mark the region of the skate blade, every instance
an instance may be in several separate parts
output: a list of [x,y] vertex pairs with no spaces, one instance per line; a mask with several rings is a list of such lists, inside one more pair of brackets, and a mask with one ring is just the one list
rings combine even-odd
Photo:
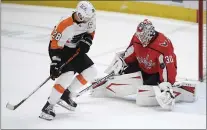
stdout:
[[60,102],[59,100],[57,104],[66,109],[70,111],[75,111],[75,107],[70,106],[65,104],[61,101]]
[[54,119],[54,117],[43,112],[42,112],[40,116],[38,117],[45,120],[50,121]]

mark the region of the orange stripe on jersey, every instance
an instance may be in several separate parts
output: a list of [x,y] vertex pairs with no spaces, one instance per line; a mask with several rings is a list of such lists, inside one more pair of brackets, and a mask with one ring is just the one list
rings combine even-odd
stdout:
[[93,40],[95,33],[95,32],[94,30],[92,33],[90,33],[92,37]]
[[55,84],[54,87],[59,93],[64,93],[65,89],[59,84]]
[[87,81],[81,74],[77,75],[76,77],[82,85],[84,85],[88,82]]
[[60,22],[58,26],[53,30],[51,34],[52,38],[50,46],[51,49],[56,49],[63,48],[59,46],[58,43],[61,37],[62,33],[65,29],[73,24],[73,18],[72,17],[68,17],[68,18]]

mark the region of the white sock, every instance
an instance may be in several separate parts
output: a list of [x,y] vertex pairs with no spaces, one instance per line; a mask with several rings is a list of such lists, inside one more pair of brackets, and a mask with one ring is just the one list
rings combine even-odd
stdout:
[[59,84],[55,84],[52,89],[52,91],[50,95],[50,98],[48,99],[49,103],[55,105],[58,101],[64,92],[65,90],[66,89]]
[[57,79],[55,84],[52,89],[52,91],[50,95],[50,98],[48,100],[49,103],[55,105],[57,103],[64,92],[66,88],[70,85],[72,80],[73,80],[74,73],[70,71],[71,72],[67,72],[60,75]]
[[72,94],[75,93],[77,93],[75,92],[83,86],[86,85],[88,81],[80,74],[76,76],[68,88],[68,89]]
[[78,89],[82,89],[80,88],[82,87],[92,80],[97,75],[97,71],[94,65],[91,66],[83,71],[82,73],[76,76],[68,88],[69,91],[73,94],[75,94]]

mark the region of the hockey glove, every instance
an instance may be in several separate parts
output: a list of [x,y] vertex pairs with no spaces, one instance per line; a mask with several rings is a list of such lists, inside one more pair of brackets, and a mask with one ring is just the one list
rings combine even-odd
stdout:
[[86,33],[82,33],[74,36],[73,37],[71,41],[73,43],[78,43],[83,37]]
[[81,40],[79,42],[77,47],[80,48],[80,53],[87,53],[89,51],[90,47],[92,44],[92,36],[89,34],[85,34]]
[[153,86],[155,92],[156,98],[161,107],[167,110],[172,110],[175,104],[175,95],[174,95],[171,83],[167,82],[163,82],[161,83],[157,86]]
[[115,74],[116,75],[122,75],[124,70],[127,68],[127,65],[124,60],[122,56],[122,52],[118,52],[120,53],[116,53],[116,54],[110,65],[108,67],[104,72],[108,74],[110,74],[113,70]]
[[59,72],[59,68],[61,65],[61,58],[57,56],[53,56],[52,59],[52,63],[50,65],[50,71],[51,79],[54,80],[56,79],[54,78],[58,78],[60,76],[61,72],[60,70]]

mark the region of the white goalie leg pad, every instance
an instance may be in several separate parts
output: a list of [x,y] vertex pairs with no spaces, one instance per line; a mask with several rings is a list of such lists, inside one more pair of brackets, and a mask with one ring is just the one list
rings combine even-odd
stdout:
[[91,95],[93,97],[100,98],[107,97],[106,88],[108,84],[108,81],[103,81],[105,82],[101,82],[99,85],[95,86],[95,88],[91,90],[90,96]]
[[106,83],[94,89],[93,90],[91,95],[95,97],[122,97],[134,94],[136,94],[137,87],[141,85],[143,85],[143,81],[142,77],[141,72],[137,72],[133,73],[127,74],[116,76],[114,76],[113,79],[108,80]]
[[176,102],[192,102],[196,101],[197,97],[197,96],[196,92],[197,93],[196,89],[197,87],[197,83],[194,83],[190,81],[181,81],[179,82],[175,82],[173,86],[173,91],[175,95],[176,98],[175,99]]
[[[162,93],[160,92],[160,88],[158,86],[146,85],[141,85],[143,86],[139,86],[138,89],[136,99],[136,104],[140,106],[146,107],[159,106],[159,105],[163,108],[169,110],[170,110],[172,109],[165,105],[164,103],[166,102],[162,102],[162,100],[160,102],[159,98],[155,97],[158,96],[161,98],[162,97]],[[164,98],[167,98],[165,96],[164,94]],[[166,99],[163,99],[163,101],[164,100]],[[174,104],[173,105],[174,107]]]
[[51,93],[48,101],[52,104],[56,104],[58,100],[59,100],[62,95],[64,91],[67,87],[72,81],[74,76],[74,72],[69,71],[69,72],[64,73],[59,76],[56,81],[54,87],[53,85],[52,91]]
[[[196,101],[197,97],[196,94],[196,90],[197,84],[189,81],[184,81],[180,82],[176,82],[173,86],[172,88],[175,96],[175,103],[180,102],[192,102]],[[144,86],[139,86],[138,89],[136,99],[136,104],[140,106],[158,106],[159,104],[156,99],[155,97],[155,93],[153,87],[154,86],[146,85],[142,85]]]
[[78,90],[83,88],[82,86],[86,85],[87,83],[92,81],[97,75],[97,70],[95,66],[96,65],[93,65],[91,66],[83,71],[83,72],[76,76],[75,77],[71,84],[70,84],[68,88],[72,94],[76,95],[76,94]]
[[153,86],[149,85],[142,85],[138,86],[136,99],[136,103],[137,105],[146,107],[151,106],[155,106],[159,105],[155,97],[155,93],[153,89]]

